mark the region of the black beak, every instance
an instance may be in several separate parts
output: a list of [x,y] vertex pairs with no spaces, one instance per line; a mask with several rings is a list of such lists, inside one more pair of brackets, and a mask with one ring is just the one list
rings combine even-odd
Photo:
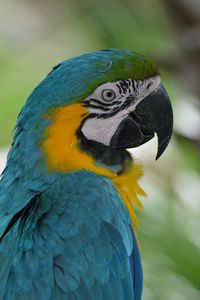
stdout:
[[173,114],[171,105],[170,100],[163,86],[160,84],[156,90],[150,94],[145,98],[138,104],[133,112],[120,123],[118,128],[111,140],[110,146],[116,149],[120,149],[131,148],[139,146],[145,143],[154,137],[154,134],[156,134],[158,139],[158,149],[156,159],[160,157],[166,148],[171,138],[173,127]]

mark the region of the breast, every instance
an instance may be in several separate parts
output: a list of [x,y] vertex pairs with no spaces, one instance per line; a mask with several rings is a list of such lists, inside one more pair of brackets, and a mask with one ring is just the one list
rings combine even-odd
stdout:
[[[133,253],[133,237],[131,231],[131,222],[126,208],[122,200],[115,190],[111,181],[102,176],[98,176],[91,172],[81,171],[59,177],[52,187],[42,194],[40,203],[35,211],[31,212],[22,225],[15,228],[4,241],[3,248],[9,242],[19,237],[17,249],[10,259],[10,264],[6,283],[5,296],[12,292],[18,295],[23,293],[25,300],[31,292],[39,299],[62,299],[67,296],[76,295],[80,300],[95,299],[101,296],[105,299],[105,295],[111,295],[109,299],[129,299],[133,299],[134,289],[131,258]],[[61,296],[54,298],[56,294]],[[120,294],[120,298],[115,297]]]

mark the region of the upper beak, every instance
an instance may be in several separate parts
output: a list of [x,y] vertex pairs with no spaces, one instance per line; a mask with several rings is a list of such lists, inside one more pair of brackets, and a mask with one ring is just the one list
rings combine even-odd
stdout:
[[111,147],[119,149],[122,148],[131,148],[139,146],[145,143],[154,137],[154,132],[157,136],[158,140],[158,148],[156,158],[157,160],[165,150],[171,138],[173,127],[173,114],[171,105],[170,100],[163,86],[160,84],[156,90],[150,94],[145,98],[138,104],[133,112],[120,123],[118,128],[111,140],[110,145]]

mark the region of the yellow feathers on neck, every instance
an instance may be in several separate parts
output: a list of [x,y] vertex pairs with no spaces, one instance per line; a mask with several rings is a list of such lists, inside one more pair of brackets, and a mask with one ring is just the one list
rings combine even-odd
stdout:
[[130,214],[133,224],[137,226],[137,220],[133,206],[134,204],[140,208],[143,206],[136,195],[146,195],[137,182],[142,174],[142,168],[138,164],[131,162],[131,165],[125,173],[118,174],[103,166],[98,166],[93,158],[85,152],[81,151],[79,146],[80,142],[76,134],[77,131],[83,119],[87,116],[88,112],[86,108],[81,105],[81,103],[77,103],[72,105],[57,108],[52,112],[45,115],[46,119],[50,120],[50,125],[44,130],[44,138],[41,144],[45,155],[48,169],[48,171],[57,171],[63,173],[73,172],[84,169],[109,178],[113,183],[115,188],[122,198]]
[[112,173],[108,170],[104,168],[97,167],[93,158],[81,151],[79,146],[80,142],[76,134],[77,131],[82,121],[87,115],[88,113],[85,107],[84,107],[79,103],[55,109],[51,114],[45,116],[45,118],[49,119],[51,122],[50,126],[45,129],[44,136],[44,141],[42,141],[42,147],[46,156],[48,168],[51,171],[58,171],[63,173],[76,171],[79,170],[84,169],[92,171],[96,173],[103,172],[103,175],[108,176]]

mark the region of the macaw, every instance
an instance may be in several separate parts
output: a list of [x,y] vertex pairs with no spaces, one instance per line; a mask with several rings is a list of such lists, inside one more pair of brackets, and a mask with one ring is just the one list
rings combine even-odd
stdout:
[[94,300],[140,300],[142,296],[143,275],[137,236],[137,219],[134,206],[142,207],[138,195],[145,195],[138,183],[138,180],[142,174],[142,168],[126,149],[137,147],[153,138],[156,133],[158,140],[158,149],[156,159],[161,156],[168,144],[172,134],[173,120],[172,110],[169,98],[162,84],[157,67],[149,58],[128,50],[109,49],[86,54],[64,61],[52,69],[45,79],[34,89],[18,117],[12,145],[7,158],[7,164],[0,181],[0,300],[58,300],[63,299]]

